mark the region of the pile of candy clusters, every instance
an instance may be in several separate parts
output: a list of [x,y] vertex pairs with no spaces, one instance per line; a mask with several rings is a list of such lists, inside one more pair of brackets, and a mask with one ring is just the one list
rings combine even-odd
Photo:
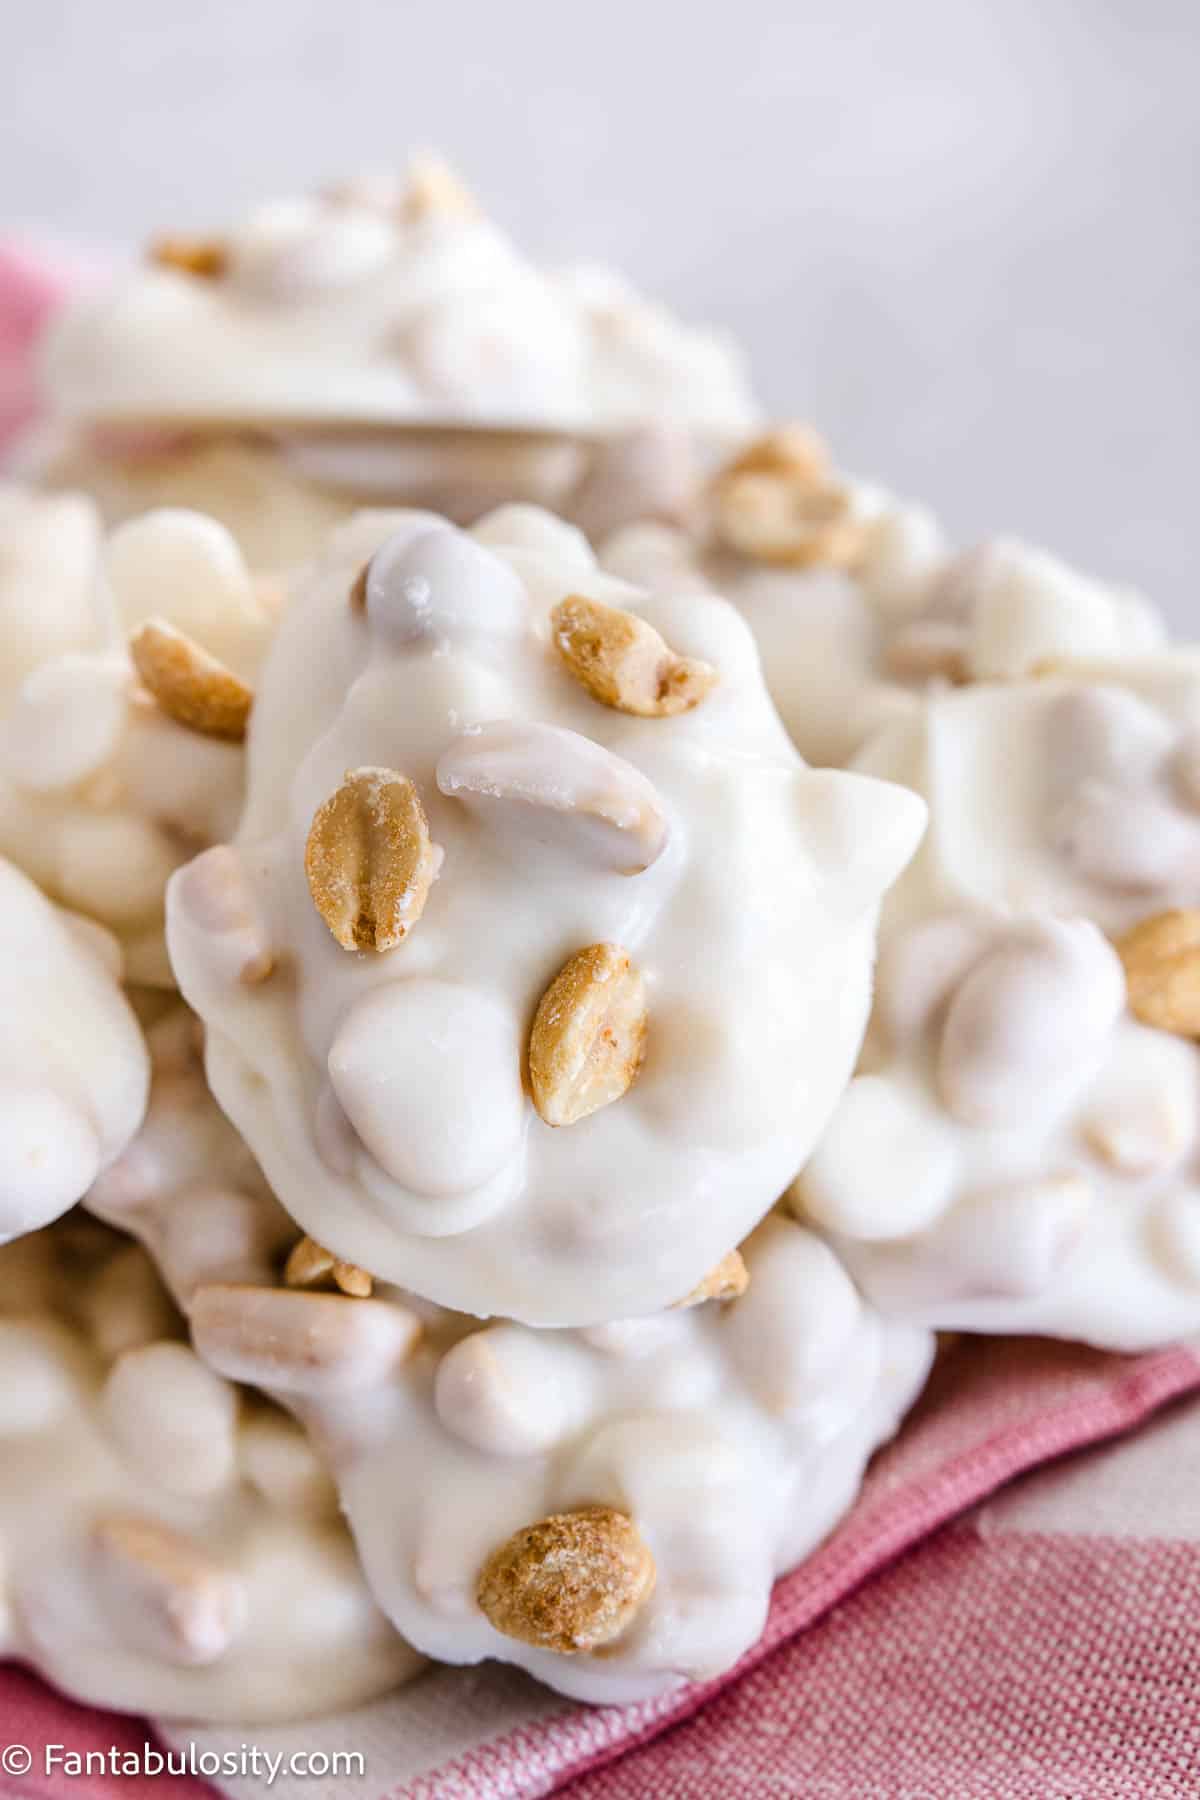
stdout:
[[196,1719],[286,1719],[383,1694],[424,1665],[502,1659],[584,1700],[633,1699],[728,1668],[761,1632],[774,1577],[798,1564],[851,1506],[866,1464],[924,1387],[940,1330],[1048,1333],[1131,1350],[1200,1329],[1200,655],[1169,647],[1154,609],[1015,541],[950,548],[930,513],[842,475],[814,433],[761,422],[731,345],[679,324],[607,272],[546,273],[517,254],[440,165],[421,163],[400,187],[363,183],[268,209],[223,238],[161,241],[141,268],[65,312],[45,343],[46,416],[21,449],[24,484],[0,490],[0,1225],[1,1644],[87,1702]]

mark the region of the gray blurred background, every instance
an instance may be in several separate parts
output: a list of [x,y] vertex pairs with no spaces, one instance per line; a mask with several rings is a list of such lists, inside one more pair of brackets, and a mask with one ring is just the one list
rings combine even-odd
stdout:
[[1197,415],[1200,410],[1200,8],[1191,0],[818,0],[740,0],[728,7],[618,0],[581,8],[537,0],[412,6],[373,0],[43,0],[19,8],[9,0],[1,84],[0,226],[31,224],[96,242],[221,223],[253,200],[368,166],[396,165],[410,146],[440,147],[525,245],[551,257],[611,261],[691,315],[725,321],[744,337],[768,405],[818,420],[849,466],[935,503],[958,534],[1013,530],[1043,541],[1100,574],[1144,584],[1198,635]]

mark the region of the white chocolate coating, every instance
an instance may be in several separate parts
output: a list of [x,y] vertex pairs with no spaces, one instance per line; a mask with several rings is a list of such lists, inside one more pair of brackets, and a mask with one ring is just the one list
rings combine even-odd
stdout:
[[12,858],[55,900],[89,916],[119,935],[130,980],[171,985],[162,938],[163,895],[168,875],[199,848],[229,834],[240,811],[243,769],[241,747],[186,730],[148,701],[135,679],[125,645],[127,633],[155,613],[178,626],[245,677],[252,675],[272,621],[228,533],[214,521],[186,512],[159,512],[124,526],[103,545],[94,511],[80,496],[45,496],[18,489],[0,490],[0,852]]
[[[131,1712],[250,1723],[292,1719],[360,1702],[387,1691],[421,1667],[420,1658],[394,1634],[368,1594],[332,1497],[295,1425],[218,1377],[180,1340],[160,1337],[161,1305],[132,1320],[129,1284],[105,1282],[108,1268],[147,1267],[143,1252],[129,1246],[107,1260],[70,1253],[45,1233],[0,1252],[0,1357],[6,1377],[0,1415],[0,1651],[25,1661],[77,1701]],[[112,1312],[132,1339],[114,1355],[98,1322]]]
[[[850,1507],[872,1449],[892,1435],[925,1380],[934,1348],[929,1332],[882,1322],[860,1298],[827,1246],[788,1219],[776,1215],[743,1246],[751,1283],[741,1298],[585,1330],[536,1331],[504,1321],[484,1326],[388,1292],[371,1301],[230,1287],[202,1289],[194,1297],[192,1324],[198,1351],[218,1369],[279,1388],[329,1460],[374,1593],[401,1630],[429,1653],[454,1664],[501,1658],[577,1699],[610,1703],[643,1698],[686,1678],[704,1679],[732,1665],[763,1629],[773,1577],[799,1563]],[[497,1631],[476,1602],[476,1579],[489,1554],[513,1531],[554,1513],[586,1505],[608,1505],[630,1517],[655,1560],[655,1588],[627,1630],[599,1653],[564,1655]],[[274,1327],[286,1316],[299,1332],[306,1311],[322,1321],[324,1342],[338,1343],[338,1357],[316,1373],[287,1360]]]
[[949,550],[931,513],[862,484],[849,485],[852,510],[863,526],[862,552],[852,575],[828,568],[780,569],[707,548],[703,521],[688,533],[653,527],[626,527],[601,547],[601,564],[620,576],[685,590],[711,586],[738,605],[754,632],[773,699],[802,755],[817,765],[843,765],[874,733],[891,724],[919,717],[923,694],[951,684],[1017,680],[1062,657],[1136,658],[1157,651],[1166,636],[1160,617],[1141,595],[1104,587],[1043,551],[1008,539],[992,539],[960,554]]
[[930,803],[930,824],[923,847],[889,902],[889,919],[913,918],[932,908],[974,903],[1086,916],[1111,933],[1122,931],[1154,911],[1195,903],[1200,873],[1200,791],[1192,773],[1200,730],[1200,655],[1181,650],[1117,663],[1062,662],[1054,677],[933,696],[919,716],[884,731],[865,747],[855,766],[914,786]]
[[[171,881],[169,947],[183,993],[206,1022],[209,1081],[291,1214],[341,1257],[457,1309],[548,1325],[581,1324],[653,1310],[683,1294],[762,1217],[804,1158],[850,1073],[865,1020],[878,898],[914,850],[923,814],[894,788],[803,768],[769,704],[748,630],[722,601],[651,597],[599,573],[580,533],[533,509],[508,508],[464,535],[422,514],[364,515],[338,536],[292,603],[262,676],[249,741],[247,807],[235,845],[203,856]],[[422,916],[404,942],[384,954],[343,951],[316,910],[305,876],[305,843],[315,814],[353,768],[395,768],[415,782],[442,860]],[[605,940],[623,945],[645,975],[650,1019],[646,1064],[623,1098],[565,1129],[545,1126],[523,1092],[526,1037],[539,998],[569,954]],[[549,609],[572,592],[634,610],[657,628],[674,651],[714,665],[719,681],[701,705],[672,717],[636,718],[599,703],[572,677],[549,638]],[[386,541],[358,611],[347,598],[363,560]],[[241,972],[263,955],[275,957],[277,975],[248,986]]]
[[84,1201],[90,1213],[137,1238],[151,1254],[177,1304],[186,1311],[194,1288],[204,1283],[233,1281],[271,1283],[298,1232],[279,1206],[245,1144],[212,1098],[203,1074],[200,1022],[178,1003],[146,1033],[154,1076],[143,1126],[125,1151],[91,1187]]
[[49,335],[44,376],[53,413],[75,419],[446,424],[605,433],[666,419],[725,437],[748,429],[755,418],[740,355],[720,333],[686,327],[605,270],[542,271],[520,254],[497,229],[467,209],[430,209],[412,218],[400,193],[381,195],[358,188],[319,198],[278,201],[255,212],[224,239],[225,270],[212,280],[152,262],[130,271],[125,281],[68,309]]
[[1194,1043],[1138,1023],[1125,1009],[1125,979],[1118,957],[1096,926],[1081,918],[1003,915],[974,907],[927,914],[887,933],[880,961],[875,1011],[863,1063],[789,1197],[796,1214],[825,1232],[866,1296],[887,1315],[951,1330],[1054,1335],[1123,1351],[1150,1348],[1200,1329],[1200,1051]]
[[0,1190],[0,1243],[36,1229],[64,1213],[123,1150],[141,1123],[147,1100],[149,1066],[141,1031],[120,987],[120,951],[110,936],[92,924],[56,909],[18,869],[0,859]]

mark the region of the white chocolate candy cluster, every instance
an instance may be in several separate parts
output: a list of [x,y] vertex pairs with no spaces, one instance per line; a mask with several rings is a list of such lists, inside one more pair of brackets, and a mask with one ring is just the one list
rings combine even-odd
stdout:
[[464,534],[425,514],[364,515],[337,537],[294,598],[263,670],[251,728],[246,811],[236,841],[206,853],[172,879],[168,905],[169,950],[183,993],[206,1023],[208,1079],[290,1213],[335,1254],[455,1309],[548,1325],[585,1324],[654,1310],[684,1295],[767,1211],[809,1150],[851,1072],[867,1013],[877,905],[919,838],[924,809],[901,789],[801,765],[768,702],[750,635],[735,611],[717,599],[650,595],[601,573],[580,534],[542,513],[512,507]]
[[[124,1157],[92,1191],[87,1205],[149,1246],[170,1289],[191,1319],[197,1349],[212,1367],[271,1392],[307,1426],[333,1476],[375,1596],[406,1637],[436,1657],[459,1663],[494,1657],[521,1664],[559,1690],[592,1700],[628,1700],[727,1668],[760,1633],[774,1576],[795,1564],[832,1528],[852,1501],[870,1452],[892,1434],[923,1383],[933,1350],[928,1331],[884,1323],[862,1302],[829,1247],[785,1216],[773,1216],[679,1309],[581,1330],[537,1331],[502,1320],[487,1324],[440,1308],[336,1266],[288,1223],[202,1079],[192,1016],[179,1008],[151,1032],[156,1075],[146,1126]],[[516,1534],[518,1594],[495,1573]],[[315,1280],[343,1292],[298,1291]]]
[[1122,946],[1131,972],[1129,1010],[1122,959],[1096,926],[1083,918],[999,914],[976,907],[932,913],[888,933],[880,960],[875,1013],[863,1063],[790,1196],[796,1213],[825,1231],[864,1293],[887,1314],[955,1330],[1048,1333],[1125,1351],[1161,1344],[1200,1328],[1200,1049],[1184,1035],[1140,1022],[1155,1015],[1133,978],[1148,949]]
[[[229,834],[241,805],[242,761],[237,720],[205,712],[205,690],[251,679],[273,618],[227,532],[213,521],[181,511],[153,514],[119,530],[104,544],[93,508],[80,496],[43,496],[21,489],[0,490],[0,852],[15,860],[54,899],[98,921],[122,939],[128,979],[159,985],[171,984],[162,937],[163,894],[169,874],[204,845]],[[189,711],[188,685],[199,694]]]
[[710,585],[738,604],[753,629],[772,695],[801,753],[816,764],[841,764],[883,726],[919,716],[924,693],[951,686],[1018,679],[1066,657],[1124,658],[1152,653],[1164,642],[1158,613],[1139,594],[1103,587],[1043,551],[1000,537],[964,551],[951,550],[931,512],[836,473],[822,444],[811,433],[794,427],[758,440],[718,474],[684,529],[629,525],[602,546],[601,563],[615,574],[685,591]]
[[105,293],[88,295],[59,321],[47,349],[46,376],[52,406],[62,416],[94,420],[466,424],[604,433],[668,419],[728,436],[746,430],[756,417],[737,350],[719,333],[685,326],[607,270],[540,270],[481,216],[444,170],[418,167],[407,184],[372,189],[358,184],[316,198],[284,200],[265,206],[219,240],[160,240],[146,263]]
[[300,1717],[370,1699],[414,1673],[421,1661],[393,1632],[365,1589],[329,1483],[300,1432],[282,1413],[239,1391],[204,1365],[177,1335],[170,1308],[141,1249],[85,1246],[61,1227],[0,1251],[0,1447],[0,1651],[23,1660],[79,1701],[134,1712],[250,1723]]
[[882,1323],[861,1300],[828,1247],[793,1221],[771,1218],[745,1244],[746,1291],[725,1307],[714,1300],[650,1317],[581,1330],[537,1331],[501,1320],[484,1326],[389,1291],[374,1299],[224,1286],[200,1289],[191,1308],[196,1345],[213,1366],[276,1391],[309,1427],[331,1466],[373,1590],[399,1629],[431,1655],[456,1663],[494,1658],[518,1664],[559,1690],[591,1701],[627,1701],[728,1668],[762,1631],[773,1577],[798,1563],[848,1509],[871,1451],[893,1433],[926,1377],[934,1342],[925,1330]]
[[63,1214],[123,1150],[140,1125],[146,1108],[149,1068],[141,1033],[120,987],[120,951],[111,937],[93,924],[56,908],[18,869],[0,859],[0,1225],[0,1243],[36,1229]]
[[606,525],[678,511],[697,478],[697,461],[752,429],[756,415],[739,349],[722,334],[685,325],[609,271],[592,267],[557,272],[536,267],[484,219],[447,169],[418,158],[406,183],[355,182],[319,197],[269,204],[221,239],[160,239],[141,268],[67,312],[50,337],[44,371],[49,419],[25,447],[26,464],[54,485],[84,487],[112,523],[154,506],[189,506],[209,512],[229,526],[255,569],[281,570],[316,553],[328,529],[362,504],[426,505],[467,524],[497,504],[536,501]]
[[[583,353],[533,277],[429,170],[420,203],[360,191],[280,213],[217,245],[172,245],[142,290],[205,316],[277,437],[192,443],[219,485],[241,456],[265,566],[285,564],[361,493],[439,492],[445,465],[375,428],[359,359],[395,295],[423,278],[436,325],[402,338],[400,373],[443,345],[447,419],[482,479],[519,494],[518,451],[470,427],[519,425],[532,462],[570,448],[573,523],[508,504],[464,532],[431,511],[360,512],[297,575],[282,620],[221,525],[162,510],[102,538],[80,499],[0,495],[0,842],[49,892],[119,931],[133,980],[177,981],[193,1009],[141,993],[154,1084],[108,938],[0,865],[0,900],[12,913],[0,1235],[25,1233],[81,1197],[88,1210],[0,1256],[1,1645],[92,1702],[247,1722],[353,1703],[403,1680],[419,1659],[511,1662],[574,1697],[621,1703],[729,1668],[761,1632],[772,1584],[833,1528],[926,1379],[936,1329],[1045,1332],[1136,1351],[1200,1327],[1200,659],[1163,649],[1151,610],[1012,543],[951,555],[929,516],[840,478],[811,436],[772,433],[701,487],[690,435],[702,420],[659,394],[663,430],[631,432],[672,362],[672,334],[598,277],[572,288],[571,317],[617,315]],[[853,771],[806,767],[770,701],[759,661],[798,744]],[[270,417],[285,352],[294,357],[294,405]],[[532,351],[528,368],[506,336],[509,302]],[[261,368],[241,349],[251,320],[263,325]],[[168,416],[131,398],[126,420]]]
[[1098,663],[1065,660],[1045,679],[934,696],[915,718],[884,731],[864,749],[857,766],[907,782],[928,799],[932,816],[922,850],[894,896],[894,916],[907,916],[931,906],[970,901],[1085,915],[1110,931],[1124,931],[1152,912],[1196,903],[1200,888],[1200,656],[1178,649],[1144,658]]

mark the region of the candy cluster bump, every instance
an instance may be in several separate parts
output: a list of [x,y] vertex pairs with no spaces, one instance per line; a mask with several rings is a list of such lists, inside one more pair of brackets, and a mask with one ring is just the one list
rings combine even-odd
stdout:
[[76,1203],[100,1174],[124,1151],[141,1124],[146,1107],[150,1068],[141,1032],[120,986],[121,952],[114,938],[90,921],[56,908],[18,869],[0,859],[0,997],[0,1244],[49,1223]]
[[107,927],[121,938],[130,980],[171,986],[162,933],[163,894],[168,875],[203,845],[225,836],[237,820],[242,790],[242,749],[255,669],[274,618],[269,596],[253,584],[228,533],[212,520],[185,511],[150,514],[103,539],[93,508],[79,496],[50,497],[7,489],[0,501],[0,850],[27,871],[51,897]]

